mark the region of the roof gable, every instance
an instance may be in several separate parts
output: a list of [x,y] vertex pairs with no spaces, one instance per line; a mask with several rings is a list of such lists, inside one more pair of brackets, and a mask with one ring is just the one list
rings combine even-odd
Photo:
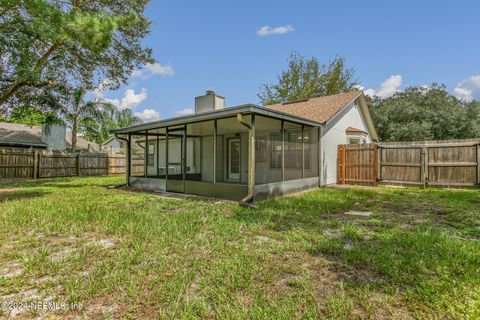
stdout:
[[301,117],[319,122],[326,122],[332,118],[343,108],[350,103],[362,93],[358,90],[354,90],[349,92],[328,96],[307,99],[307,100],[298,101],[269,105],[264,106],[267,108],[295,115]]

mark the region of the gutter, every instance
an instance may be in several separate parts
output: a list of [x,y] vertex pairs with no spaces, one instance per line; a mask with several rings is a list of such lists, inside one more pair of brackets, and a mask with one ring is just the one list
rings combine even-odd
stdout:
[[248,193],[244,198],[239,201],[239,205],[242,206],[252,208],[257,208],[252,203],[254,199],[255,175],[255,117],[252,113],[251,118],[251,124],[247,123],[243,118],[242,113],[237,113],[237,121],[248,129],[249,143],[248,142],[249,149],[248,156],[249,154],[248,167]]

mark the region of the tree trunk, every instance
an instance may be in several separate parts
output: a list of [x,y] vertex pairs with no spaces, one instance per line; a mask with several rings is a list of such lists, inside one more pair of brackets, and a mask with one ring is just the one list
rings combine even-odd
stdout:
[[76,152],[77,134],[77,124],[75,120],[74,123],[72,125],[72,152],[74,153]]

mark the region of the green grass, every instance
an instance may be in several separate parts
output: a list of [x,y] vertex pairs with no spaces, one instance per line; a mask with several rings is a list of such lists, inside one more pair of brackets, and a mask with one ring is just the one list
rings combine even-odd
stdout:
[[[380,188],[376,189],[356,188],[322,189],[260,203],[259,209],[240,208],[236,203],[189,198],[185,200],[163,198],[156,194],[105,188],[122,181],[123,177],[83,177],[0,183],[0,301],[52,301],[82,304],[83,310],[48,311],[47,315],[61,318],[67,316],[93,318],[111,317],[144,318],[294,319],[299,318],[361,319],[368,318],[480,318],[480,192],[476,190],[460,190]],[[374,211],[371,217],[348,216],[343,213],[349,209]],[[23,311],[26,317],[45,313],[46,311]],[[0,317],[9,315],[6,311],[0,311]]]

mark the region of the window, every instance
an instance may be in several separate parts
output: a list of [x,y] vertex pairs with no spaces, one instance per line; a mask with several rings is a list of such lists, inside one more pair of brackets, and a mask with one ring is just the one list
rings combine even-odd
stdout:
[[351,144],[360,144],[360,139],[358,138],[348,138],[348,143]]

